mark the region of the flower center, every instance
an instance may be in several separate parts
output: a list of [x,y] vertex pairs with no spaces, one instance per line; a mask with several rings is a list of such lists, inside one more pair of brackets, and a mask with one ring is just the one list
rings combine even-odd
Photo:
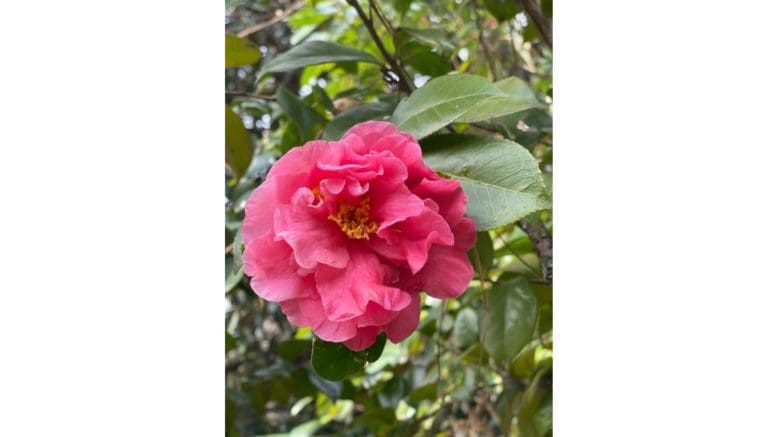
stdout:
[[370,197],[365,195],[362,198],[358,206],[338,201],[338,209],[337,214],[330,214],[327,218],[336,223],[347,236],[352,239],[365,239],[369,240],[369,234],[376,232],[379,226],[375,221],[371,220],[369,215],[370,209]]

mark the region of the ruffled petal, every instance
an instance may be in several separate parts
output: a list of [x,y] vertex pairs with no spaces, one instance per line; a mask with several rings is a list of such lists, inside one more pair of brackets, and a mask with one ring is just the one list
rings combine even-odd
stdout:
[[290,248],[286,243],[273,240],[272,234],[265,237],[251,241],[246,247],[243,257],[243,267],[245,274],[251,277],[251,287],[257,294],[268,301],[279,302],[299,298],[308,298],[315,295],[315,285],[311,276],[303,277],[298,274],[298,267],[294,261]]
[[325,317],[321,302],[317,299],[296,299],[280,303],[281,308],[291,322],[300,327],[310,327],[315,334],[320,338],[326,341],[333,342],[342,342],[353,338],[357,333],[356,323],[352,321],[333,322]]
[[345,269],[338,269],[326,266],[319,266],[315,273],[316,286],[327,318],[334,321],[351,320],[364,314],[370,301],[390,311],[399,311],[409,304],[411,298],[407,293],[400,289],[383,285],[386,277],[385,268],[374,254],[356,246],[352,246],[349,263]]
[[[414,217],[410,217],[395,225],[378,231],[377,236],[385,240],[385,242],[374,242],[373,246],[377,252],[390,256],[398,250],[404,258],[412,273],[416,273],[426,264],[429,252],[433,244],[450,246],[454,244],[454,236],[447,222],[436,212],[428,206],[424,208],[422,213]],[[387,245],[393,247],[388,249]]]
[[420,312],[420,295],[412,292],[410,304],[400,312],[392,322],[386,326],[387,337],[394,343],[398,343],[410,336],[417,327],[419,322]]
[[467,288],[473,276],[474,271],[465,251],[454,247],[434,246],[430,252],[429,261],[426,265],[417,275],[421,282],[423,289],[431,296],[442,299],[454,298],[460,296]]
[[316,216],[304,208],[298,205],[278,207],[275,212],[274,223],[276,240],[285,240],[293,250],[295,260],[302,267],[308,269],[315,268],[318,264],[322,264],[339,268],[344,268],[348,264],[349,255],[345,245],[346,238],[333,222]]
[[348,348],[354,351],[360,351],[366,349],[374,344],[378,334],[380,333],[380,328],[373,326],[358,328],[356,336],[348,340],[344,343]]
[[412,189],[413,193],[422,199],[432,199],[439,207],[439,212],[451,226],[455,226],[462,218],[466,210],[467,203],[467,199],[466,195],[462,189],[459,181],[448,179],[432,179],[424,178],[421,182]]

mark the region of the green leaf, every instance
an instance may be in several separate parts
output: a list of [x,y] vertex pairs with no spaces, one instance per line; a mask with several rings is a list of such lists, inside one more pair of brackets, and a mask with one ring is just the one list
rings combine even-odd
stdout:
[[411,402],[416,404],[423,400],[432,400],[436,399],[437,395],[437,382],[433,382],[428,384],[423,385],[415,389],[409,394],[408,399]]
[[395,38],[397,42],[397,47],[411,40],[415,40],[431,47],[437,47],[448,52],[452,51],[456,48],[450,41],[449,37],[444,29],[434,28],[420,28],[400,27],[395,30]]
[[307,340],[290,339],[279,343],[277,349],[279,355],[288,361],[292,362],[301,357],[301,356],[310,352],[311,342]]
[[277,102],[281,108],[297,126],[299,130],[300,137],[302,142],[312,139],[316,135],[318,124],[323,123],[325,118],[296,95],[284,87],[280,87],[276,94],[276,98]]
[[447,56],[436,52],[431,48],[415,41],[410,41],[402,45],[399,51],[402,61],[411,66],[420,73],[434,77],[440,76],[450,72],[453,68]]
[[395,408],[399,403],[409,392],[409,387],[407,382],[403,379],[401,375],[396,375],[382,387],[378,393],[378,401],[382,407],[391,407]]
[[524,393],[518,406],[518,425],[521,437],[543,437],[552,425],[552,423],[548,423],[552,418],[552,411],[548,411],[548,407],[552,409],[552,399],[550,405],[550,407],[545,399],[549,398],[551,394],[548,388],[543,386],[543,378],[550,370],[549,366],[539,370],[533,377],[531,382]]
[[524,148],[518,144],[510,141],[469,135],[439,135],[423,141],[422,146],[426,163],[444,177],[459,180],[468,196],[467,215],[475,220],[478,230],[493,229],[515,221],[533,212],[550,208],[552,204],[542,179],[540,171],[532,155]]
[[449,72],[453,69],[450,59],[455,48],[450,42],[446,33],[443,29],[420,29],[401,27],[396,29],[394,41],[397,48],[397,53],[406,64],[411,66],[420,73],[434,77],[440,76]]
[[376,339],[375,343],[367,349],[355,353],[358,359],[363,360],[367,362],[373,362],[378,360],[382,354],[384,348],[386,343],[386,335],[381,333]]
[[488,232],[486,231],[477,232],[477,238],[475,246],[467,253],[477,276],[479,274],[478,265],[482,268],[483,275],[487,275],[493,263],[494,253],[493,242]]
[[225,120],[225,153],[226,163],[236,178],[240,178],[246,171],[251,161],[253,153],[250,135],[244,126],[239,116],[226,105]]
[[386,336],[383,334],[378,337],[373,345],[363,351],[355,352],[349,349],[344,345],[340,343],[330,343],[317,338],[314,339],[313,344],[311,362],[314,369],[318,375],[325,379],[332,381],[340,381],[353,374],[363,370],[367,362],[377,361],[381,355],[386,342]]
[[308,66],[336,62],[366,62],[380,65],[382,63],[368,53],[361,51],[342,45],[334,43],[322,41],[307,41],[277,56],[263,66],[258,76],[260,78],[268,73],[286,71]]
[[485,0],[486,9],[499,21],[504,21],[513,18],[521,9],[517,0]]
[[259,50],[251,41],[244,39],[232,34],[225,34],[225,67],[237,67],[245,65],[250,65],[255,63],[261,58],[261,53]]
[[465,307],[457,314],[453,330],[453,339],[455,345],[458,350],[464,350],[474,343],[478,340],[478,319],[476,311],[469,307]]
[[381,120],[386,116],[390,115],[395,106],[387,102],[378,102],[351,108],[332,119],[323,131],[323,140],[339,140],[347,130],[358,123],[370,120]]
[[484,322],[484,347],[497,362],[509,361],[516,356],[531,338],[536,320],[538,307],[536,298],[527,281],[523,278],[518,278],[507,282],[499,283],[493,287],[489,293],[487,316]]
[[455,121],[466,122],[475,122],[493,118],[539,106],[535,98],[530,99],[524,95],[514,95],[505,91],[513,92],[516,85],[512,81],[502,85],[502,89],[481,76],[465,74],[453,74],[432,79],[400,103],[393,114],[392,119],[399,129],[412,133],[418,140]]
[[237,341],[234,336],[232,336],[229,332],[225,332],[225,347],[226,351],[229,351],[237,347]]

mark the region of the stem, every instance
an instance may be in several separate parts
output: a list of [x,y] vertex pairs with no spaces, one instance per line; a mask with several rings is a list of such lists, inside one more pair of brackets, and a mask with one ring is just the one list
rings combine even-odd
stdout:
[[372,21],[358,3],[358,0],[346,0],[347,3],[353,7],[357,12],[372,38],[385,60],[390,66],[393,72],[398,76],[400,89],[408,94],[409,94],[413,91],[412,83],[409,79],[407,74],[401,66],[398,60],[387,51],[375,29]]
[[287,10],[271,19],[270,20],[244,29],[237,34],[237,37],[244,38],[250,35],[261,31],[283,20],[293,13],[297,10],[301,8],[305,5],[305,1],[298,1],[290,6]]
[[497,236],[507,250],[520,262],[538,279],[542,280],[545,278],[541,274],[535,271],[533,267],[528,264],[503,238],[499,233]]
[[518,2],[523,8],[535,24],[537,27],[540,34],[552,50],[552,26],[551,21],[544,17],[541,10],[535,0],[518,0]]

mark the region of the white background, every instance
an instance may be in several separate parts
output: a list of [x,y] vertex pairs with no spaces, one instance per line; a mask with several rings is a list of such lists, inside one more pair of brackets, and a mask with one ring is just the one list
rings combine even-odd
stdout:
[[[4,3],[0,12],[0,184],[2,207],[0,222],[0,435],[170,436],[211,436],[223,433],[223,109],[223,3],[179,1],[45,1]],[[555,73],[555,333],[554,408],[556,436],[777,435],[773,413],[777,386],[775,269],[775,97],[775,10],[768,2],[672,1],[556,1],[554,13]]]

